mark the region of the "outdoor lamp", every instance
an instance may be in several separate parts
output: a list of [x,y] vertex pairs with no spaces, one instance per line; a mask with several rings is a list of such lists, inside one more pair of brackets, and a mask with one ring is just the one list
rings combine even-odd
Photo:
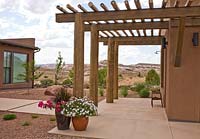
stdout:
[[198,32],[194,32],[193,34],[192,43],[193,41],[193,46],[197,46],[196,47],[199,45],[199,33]]

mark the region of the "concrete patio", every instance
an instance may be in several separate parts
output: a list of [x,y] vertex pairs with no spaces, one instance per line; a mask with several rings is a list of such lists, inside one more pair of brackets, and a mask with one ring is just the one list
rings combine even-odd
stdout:
[[157,103],[156,107],[152,108],[150,104],[150,99],[140,99],[142,98],[132,99],[127,98],[123,99],[116,100],[114,104],[109,104],[102,101],[99,105],[99,116],[89,118],[91,119],[88,126],[87,131],[78,132],[73,130],[73,127],[69,130],[62,131],[55,128],[48,132],[54,134],[58,134],[65,135],[72,138],[96,138],[117,139],[190,139],[188,138],[195,139],[200,139],[200,124],[196,123],[186,123],[172,122],[168,122],[165,112],[163,108],[159,107],[159,103]]
[[[99,103],[99,116],[94,117],[90,117],[90,121],[88,126],[87,131],[78,132],[73,130],[72,125],[70,130],[66,130],[62,131],[57,129],[57,126],[48,132],[51,134],[57,134],[64,135],[68,138],[79,139],[95,138],[118,139],[200,139],[200,123],[174,122],[168,122],[164,109],[160,107],[160,101],[156,102],[153,109],[150,104],[150,99],[134,98],[121,98],[115,101],[116,102],[112,104],[105,103],[105,100]],[[30,113],[50,115],[54,115],[54,111],[49,110],[41,109],[37,107],[38,100],[11,99],[7,98],[0,98],[0,110],[3,111],[17,112]]]

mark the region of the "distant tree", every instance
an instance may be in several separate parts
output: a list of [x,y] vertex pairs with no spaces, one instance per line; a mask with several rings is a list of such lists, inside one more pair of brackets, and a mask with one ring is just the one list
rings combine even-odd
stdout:
[[65,61],[64,63],[63,58],[61,55],[61,52],[59,52],[58,55],[56,62],[55,71],[55,85],[59,84],[58,83],[59,77],[59,75],[63,69],[65,65]]
[[74,68],[70,69],[72,70],[69,70],[68,76],[67,79],[66,78],[63,82],[63,85],[70,86],[73,84],[74,76]]
[[[33,62],[24,63],[22,66],[24,67],[25,71],[24,73],[18,74],[17,79],[22,80],[28,81],[26,82],[32,81],[32,87],[34,84],[34,80],[36,80],[40,78],[44,73],[45,72],[41,72],[37,71],[40,69],[40,66],[36,66],[35,63],[35,61],[31,61]],[[29,93],[29,88],[28,91]]]
[[146,78],[145,79],[146,83],[150,85],[159,85],[160,83],[160,78],[157,72],[153,69],[151,69],[147,74]]
[[74,78],[74,69],[73,67],[70,71],[69,69],[68,77],[73,80]]
[[107,68],[101,68],[103,69],[99,69],[98,72],[98,81],[99,87],[103,87],[103,89],[106,85],[106,80],[107,72]]

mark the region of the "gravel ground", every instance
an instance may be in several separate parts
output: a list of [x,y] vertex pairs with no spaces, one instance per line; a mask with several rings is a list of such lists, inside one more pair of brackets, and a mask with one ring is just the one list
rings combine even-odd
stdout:
[[[0,139],[85,139],[83,138],[69,137],[65,136],[48,134],[48,131],[55,127],[56,125],[56,121],[50,121],[51,117],[55,119],[55,116],[39,115],[38,114],[38,118],[33,119],[32,116],[34,114],[18,113],[14,113],[17,117],[16,119],[8,121],[3,120],[3,115],[10,113],[11,112],[0,111]],[[0,93],[0,97],[3,98],[27,99],[32,100],[47,100],[51,97],[49,96],[45,96],[44,93],[45,88],[39,88],[35,89],[30,89],[28,93],[28,89],[5,90],[1,90]],[[27,122],[31,124],[28,126],[22,126],[23,122]],[[103,100],[106,97],[99,97],[99,101]]]
[[[37,100],[47,100],[52,96],[45,96],[44,94],[45,88],[35,88],[33,89],[16,89],[12,90],[14,89],[10,90],[0,90],[0,98],[9,98],[22,99]],[[101,96],[98,97],[99,101],[103,100],[106,97],[99,97]],[[87,90],[86,88],[84,91],[85,94],[88,94],[89,92],[88,88]],[[67,92],[72,92],[72,89],[68,89],[69,91]]]
[[1,90],[0,93],[0,97],[3,98],[11,98],[22,99],[37,100],[45,100],[50,98],[50,96],[45,96],[44,93],[45,88],[38,88],[34,89],[19,89],[5,90]]
[[[47,132],[56,126],[56,121],[50,121],[51,118],[55,119],[55,117],[54,116],[38,115],[38,118],[33,119],[32,116],[32,114],[18,113],[14,113],[12,114],[16,114],[17,118],[16,119],[7,121],[3,120],[3,115],[10,113],[8,112],[4,112],[0,111],[0,139],[67,139],[67,137],[65,136],[56,135],[48,134]],[[23,122],[27,122],[31,125],[26,126],[22,126]]]

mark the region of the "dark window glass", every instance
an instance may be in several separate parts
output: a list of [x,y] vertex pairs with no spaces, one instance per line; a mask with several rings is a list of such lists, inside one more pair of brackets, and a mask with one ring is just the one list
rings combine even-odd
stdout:
[[3,70],[4,68],[3,75],[3,82],[4,84],[8,84],[11,83],[11,52],[4,52],[4,65]]

